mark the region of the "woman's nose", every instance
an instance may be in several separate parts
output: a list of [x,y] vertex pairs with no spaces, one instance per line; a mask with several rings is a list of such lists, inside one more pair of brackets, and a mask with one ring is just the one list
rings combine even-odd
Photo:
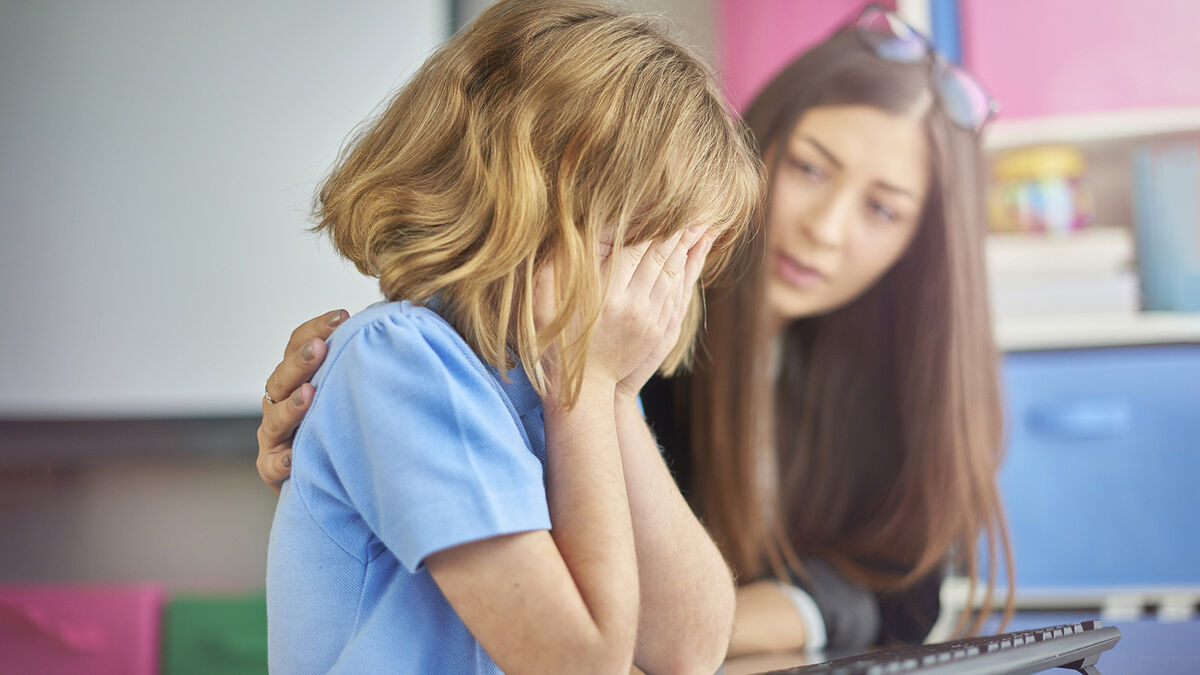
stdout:
[[847,195],[834,192],[814,205],[803,220],[802,227],[803,232],[814,244],[822,247],[837,248],[843,244],[852,221],[852,199]]

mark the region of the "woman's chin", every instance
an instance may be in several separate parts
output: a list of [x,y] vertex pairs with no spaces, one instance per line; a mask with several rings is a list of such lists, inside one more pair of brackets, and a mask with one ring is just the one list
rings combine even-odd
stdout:
[[799,288],[777,279],[769,281],[766,297],[769,311],[782,323],[819,314],[827,310],[830,305],[822,288],[808,287]]

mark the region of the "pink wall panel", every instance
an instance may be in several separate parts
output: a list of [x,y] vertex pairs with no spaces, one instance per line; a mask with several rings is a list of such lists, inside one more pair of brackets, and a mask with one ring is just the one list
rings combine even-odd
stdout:
[[1200,105],[1200,1],[1186,0],[961,0],[964,60],[1002,104],[1002,117],[1011,118],[1155,106]]
[[[743,110],[769,78],[796,56],[857,16],[867,0],[717,0],[722,78],[731,101],[738,110]],[[879,4],[894,8],[894,1]]]

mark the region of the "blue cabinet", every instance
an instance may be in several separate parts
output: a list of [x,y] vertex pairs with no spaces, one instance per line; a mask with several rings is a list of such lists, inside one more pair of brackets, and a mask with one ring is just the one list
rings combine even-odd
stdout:
[[1012,533],[1018,589],[1200,588],[1200,345],[1149,346],[1008,353],[1003,364],[1009,450],[999,478]]

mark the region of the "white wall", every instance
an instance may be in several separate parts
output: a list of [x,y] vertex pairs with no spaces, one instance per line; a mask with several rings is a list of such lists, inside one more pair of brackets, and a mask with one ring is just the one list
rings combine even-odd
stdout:
[[[438,27],[448,14],[446,3],[408,1],[346,4],[255,1],[253,15],[244,15],[248,3],[216,2],[187,10],[162,3],[110,0],[103,11],[86,2],[0,0],[0,309],[0,417],[36,412],[67,413],[234,408],[254,412],[263,380],[291,328],[303,318],[334,307],[356,308],[374,294],[374,286],[339,264],[327,247],[301,233],[315,178],[328,168],[343,137],[417,63],[402,55],[429,48],[405,31]],[[206,456],[165,453],[152,459],[108,458],[69,467],[6,468],[0,460],[0,581],[161,580],[172,588],[261,587],[275,495],[256,478],[251,434],[243,451]],[[642,0],[628,4],[642,11],[664,12],[704,54],[713,54],[710,3],[690,0]],[[188,78],[207,80],[204,91],[189,91]],[[226,369],[223,379],[209,377],[208,368]]]
[[324,240],[304,233],[314,186],[331,165],[345,136],[412,72],[448,31],[448,4],[442,0],[406,0],[345,3],[283,0],[180,2],[133,0],[27,2],[0,0],[0,305],[7,320],[0,322],[0,418],[83,416],[184,416],[255,413],[265,376],[277,361],[290,329],[304,318],[338,306],[355,311],[379,296],[375,284],[341,262]]

